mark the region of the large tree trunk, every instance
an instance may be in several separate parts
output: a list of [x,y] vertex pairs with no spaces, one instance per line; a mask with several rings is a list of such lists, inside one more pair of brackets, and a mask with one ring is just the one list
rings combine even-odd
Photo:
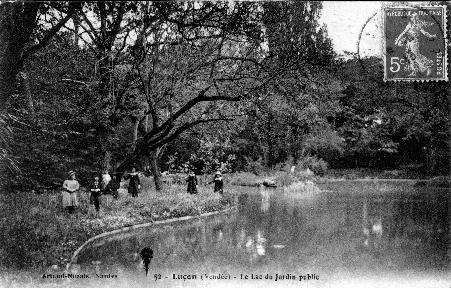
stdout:
[[7,2],[0,5],[0,112],[5,110],[10,96],[14,91],[16,75],[22,68],[23,62],[22,55],[25,46],[29,41],[33,30],[36,24],[35,20],[38,10],[38,4],[33,2],[27,3],[18,2]]
[[[162,183],[161,174],[158,165],[159,156],[160,157],[163,150],[163,148],[157,148],[156,150],[151,152],[148,157],[148,163],[146,163],[146,167],[148,165],[154,178],[154,182],[156,191],[161,191],[162,189]],[[149,118],[147,114],[144,117],[144,128],[144,133],[147,133],[149,128],[149,122],[148,124]],[[153,125],[158,125],[159,120],[157,115],[153,113]]]
[[150,168],[154,178],[155,187],[156,191],[161,191],[162,189],[162,185],[161,174],[159,170],[158,163],[158,158],[160,150],[161,149],[157,149],[157,151],[155,151],[151,152],[149,156]]
[[[24,4],[18,1],[16,2],[5,2],[0,4],[0,116],[5,115],[9,100],[15,89],[16,79],[17,74],[22,68],[23,62],[21,53],[29,39],[35,25],[34,21],[38,10],[38,5],[35,3]],[[7,164],[4,160],[10,158],[7,152],[7,141],[0,141],[0,151],[1,155],[0,164],[0,186],[6,183],[6,177],[8,169]],[[8,139],[7,135],[0,135],[4,140]]]
[[298,127],[294,125],[293,125],[289,128],[291,128],[291,141],[290,145],[291,151],[291,155],[293,160],[293,164],[296,165],[297,165],[299,158],[299,140]]
[[3,112],[6,108],[8,103],[9,97],[12,93],[15,81],[15,77],[18,71],[18,64],[20,59],[20,55],[16,49],[14,49],[13,40],[13,21],[16,8],[14,4],[8,2],[0,5],[0,111]]
[[26,100],[28,107],[28,111],[30,116],[33,118],[35,117],[35,112],[33,98],[31,90],[30,81],[28,75],[29,74],[23,71],[19,73],[21,85],[22,93]]
[[273,120],[273,116],[270,114],[268,117],[267,121],[266,134],[266,140],[268,148],[267,163],[266,163],[268,168],[272,169],[274,164],[274,145],[273,141],[275,140],[273,136],[274,134],[273,128],[272,125]]
[[[103,171],[111,170],[111,149],[110,145],[113,133],[110,121],[108,117],[103,118],[101,114],[109,111],[101,110],[98,116],[101,116],[102,118],[99,119],[100,125],[100,129],[98,137],[99,139],[97,144],[101,154],[101,167]],[[98,72],[99,80],[99,84],[97,88],[100,96],[101,101],[105,101],[113,96],[110,90],[111,80],[110,76],[112,71],[111,62],[109,57],[110,53],[109,51],[105,51],[98,57],[101,57],[99,61],[100,65]]]
[[111,163],[112,157],[109,143],[111,142],[111,132],[103,126],[98,133],[97,137],[98,148],[97,148],[99,152],[100,167],[99,168],[103,171],[110,171],[111,169]]
[[134,120],[133,132],[132,145],[132,149],[134,150],[136,146],[138,138],[138,134],[139,122],[140,122],[138,117],[137,116]]
[[80,22],[80,18],[78,14],[76,13],[75,13],[72,18],[73,19],[74,27],[74,43],[76,47],[78,47],[79,41],[79,37],[78,33],[79,33]]

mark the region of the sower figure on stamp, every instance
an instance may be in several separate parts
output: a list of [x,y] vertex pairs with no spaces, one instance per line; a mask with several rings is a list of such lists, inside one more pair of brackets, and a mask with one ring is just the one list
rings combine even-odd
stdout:
[[420,53],[420,38],[421,34],[429,38],[436,38],[436,35],[433,35],[425,31],[424,28],[429,24],[419,19],[417,13],[413,13],[410,18],[410,21],[400,35],[395,39],[395,44],[399,46],[405,46],[405,54],[409,62],[409,69],[412,73],[407,76],[417,76],[418,71],[421,73],[426,72],[426,76],[429,76],[431,73],[431,68],[433,64],[433,60]]
[[191,194],[195,194],[199,191],[197,191],[198,183],[197,178],[193,170],[190,170],[190,171],[186,180],[187,184],[188,184],[187,188],[187,192]]
[[100,210],[100,200],[99,200],[101,193],[101,185],[99,180],[99,176],[95,175],[93,181],[89,188],[91,194],[90,195],[90,202],[93,206],[94,205],[96,211],[96,215],[98,215]]
[[70,171],[69,170],[67,179],[63,182],[62,201],[63,207],[67,209],[67,211],[71,214],[78,205],[78,203],[77,194],[76,194],[80,187],[79,183],[76,179],[76,174],[74,171]]
[[214,183],[214,191],[215,193],[218,192],[221,194],[223,194],[223,188],[224,184],[223,182],[223,178],[220,171],[217,171],[215,174],[213,181],[209,182],[209,184]]
[[126,180],[131,179],[129,180],[128,193],[133,197],[137,197],[140,189],[141,188],[140,184],[140,180],[137,172],[135,167],[133,167],[132,170],[132,172],[127,175],[124,176],[125,181]]

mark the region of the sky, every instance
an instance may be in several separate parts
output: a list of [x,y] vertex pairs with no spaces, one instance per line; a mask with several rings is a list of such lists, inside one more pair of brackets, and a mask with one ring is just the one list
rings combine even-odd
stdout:
[[[359,42],[359,35],[362,29],[365,26],[360,42],[360,50],[361,54],[371,56],[380,54],[380,45],[382,39],[380,29],[382,2],[377,1],[324,1],[320,22],[327,25],[329,37],[331,38],[336,52],[341,55],[345,51],[357,53],[357,45]],[[365,23],[370,17],[371,19],[366,26]],[[377,15],[371,18],[377,11]]]

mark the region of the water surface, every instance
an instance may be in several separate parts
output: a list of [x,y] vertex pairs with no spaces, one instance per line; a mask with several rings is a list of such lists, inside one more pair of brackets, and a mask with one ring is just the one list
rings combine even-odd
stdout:
[[[82,251],[75,266],[78,272],[90,275],[91,279],[73,281],[74,285],[97,287],[217,287],[287,287],[450,287],[448,246],[449,234],[449,189],[415,189],[410,183],[345,181],[325,184],[321,188],[328,191],[315,196],[289,195],[280,189],[250,188],[239,197],[237,210],[229,213],[165,226],[151,227],[97,241]],[[154,252],[147,277],[138,253],[143,247],[150,247]],[[97,279],[95,273],[105,275],[118,275],[116,279]],[[275,281],[276,273],[286,279]],[[188,274],[196,280],[172,278],[188,278]],[[250,279],[240,279],[246,275]]]

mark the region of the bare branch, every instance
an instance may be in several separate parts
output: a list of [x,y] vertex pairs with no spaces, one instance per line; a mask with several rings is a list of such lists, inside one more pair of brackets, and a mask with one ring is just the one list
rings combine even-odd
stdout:
[[153,150],[154,149],[170,142],[184,132],[196,126],[197,125],[205,123],[223,121],[232,121],[235,119],[233,118],[211,118],[209,119],[199,119],[195,121],[187,123],[186,123],[177,129],[170,135],[157,142],[152,143],[149,150]]
[[88,84],[82,81],[72,79],[64,78],[60,80],[63,82],[68,82],[77,84],[86,85],[84,86],[89,87]]
[[82,2],[71,2],[70,1],[68,10],[65,17],[62,19],[54,26],[49,30],[39,42],[38,44],[34,45],[25,51],[24,52],[22,56],[22,60],[27,58],[29,56],[36,52],[47,44],[54,35],[59,31],[81,6]]
[[[85,28],[82,24],[83,23],[79,23],[82,28],[86,31],[90,31],[89,34],[91,38],[91,40],[95,43],[101,44],[101,42],[102,42],[95,29],[92,23],[85,14],[86,13],[81,13],[85,22],[86,22],[89,28],[90,29]],[[98,44],[97,46],[99,46]]]
[[168,135],[164,138],[154,142],[150,145],[137,147],[131,156],[126,159],[117,169],[117,171],[123,171],[140,157],[145,154],[158,148],[172,141],[181,134],[186,131],[198,125],[203,123],[223,121],[231,121],[235,118],[226,118],[221,118],[199,119],[192,122],[186,123],[177,129],[170,135]]

